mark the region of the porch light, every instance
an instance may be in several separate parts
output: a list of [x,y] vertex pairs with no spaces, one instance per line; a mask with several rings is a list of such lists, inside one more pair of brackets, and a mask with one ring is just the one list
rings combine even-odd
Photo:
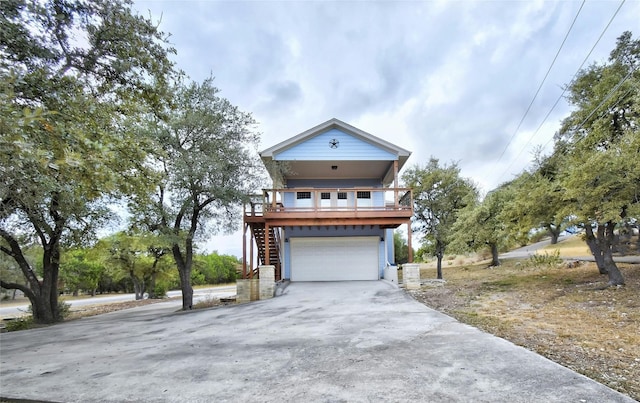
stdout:
[[336,165],[332,165],[331,168],[333,170],[337,170],[338,168],[338,166]]

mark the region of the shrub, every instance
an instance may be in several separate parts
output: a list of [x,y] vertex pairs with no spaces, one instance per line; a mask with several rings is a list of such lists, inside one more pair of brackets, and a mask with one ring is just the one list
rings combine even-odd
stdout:
[[530,257],[531,264],[535,267],[540,267],[544,266],[551,267],[560,265],[564,261],[559,257],[560,251],[556,249],[551,255],[546,252],[543,254],[535,254]]
[[207,296],[206,298],[200,300],[195,304],[193,305],[193,309],[203,309],[212,307],[220,305],[220,300],[217,298],[211,296]]
[[[63,301],[58,301],[57,317],[56,318],[57,321],[61,321],[63,320],[70,315],[71,311],[71,305]],[[31,305],[30,305],[27,310],[31,315],[33,313],[33,309]]]
[[8,321],[5,322],[5,327],[8,332],[24,330],[30,329],[33,324],[33,320],[32,316],[24,316],[26,317],[21,317],[14,320]]
[[62,320],[69,316],[71,311],[71,305],[62,301],[58,301],[58,315],[57,320]]
[[158,282],[160,283],[156,283],[156,284],[153,291],[154,291],[154,298],[161,299],[166,297],[167,295],[167,291],[168,289],[166,284],[162,283]]

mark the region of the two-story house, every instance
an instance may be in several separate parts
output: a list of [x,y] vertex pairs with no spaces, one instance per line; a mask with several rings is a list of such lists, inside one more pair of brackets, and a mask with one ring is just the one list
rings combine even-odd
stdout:
[[273,181],[273,188],[265,190],[245,211],[244,219],[243,278],[255,277],[257,265],[274,265],[276,280],[307,281],[380,280],[386,265],[394,262],[393,241],[393,229],[406,223],[409,241],[411,237],[410,220],[413,212],[410,189],[398,188],[398,173],[410,156],[410,152],[336,119],[332,119],[261,152],[261,157]]

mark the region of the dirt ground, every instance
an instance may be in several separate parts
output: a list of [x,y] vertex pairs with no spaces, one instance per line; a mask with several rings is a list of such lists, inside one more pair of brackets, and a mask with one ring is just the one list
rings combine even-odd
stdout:
[[[538,353],[552,360],[640,401],[640,265],[618,264],[627,282],[624,287],[606,288],[607,278],[599,274],[594,263],[568,264],[557,266],[533,267],[528,260],[506,262],[498,268],[487,268],[487,264],[469,264],[453,267],[443,266],[444,283],[427,281],[421,290],[409,292],[418,300],[457,319]],[[435,278],[435,270],[425,264],[422,274],[423,279]]]

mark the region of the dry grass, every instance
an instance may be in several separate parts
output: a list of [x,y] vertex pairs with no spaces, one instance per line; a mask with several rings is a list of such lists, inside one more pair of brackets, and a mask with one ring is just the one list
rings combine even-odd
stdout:
[[559,249],[560,255],[562,257],[591,256],[591,252],[585,242],[580,235],[576,235],[562,241],[555,245],[549,245],[541,249],[536,252],[541,254],[548,253],[552,253]]
[[[534,268],[526,261],[507,261],[503,266],[487,270],[486,265],[468,265],[442,268],[447,282],[444,287],[426,288],[412,293],[414,297],[427,305],[451,315],[462,321],[514,342],[636,399],[640,399],[640,271],[640,265],[619,265],[628,285],[621,287],[606,288],[607,277],[599,275],[595,264],[587,263],[570,268],[566,265],[556,268]],[[432,278],[434,270],[424,267],[423,278]]]

